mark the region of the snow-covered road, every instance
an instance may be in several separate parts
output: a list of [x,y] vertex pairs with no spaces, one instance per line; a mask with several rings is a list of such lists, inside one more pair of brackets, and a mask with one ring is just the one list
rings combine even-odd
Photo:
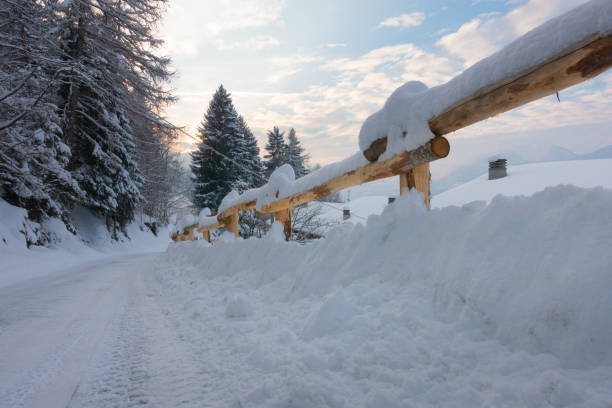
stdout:
[[0,290],[0,407],[126,407],[152,404],[156,406],[199,406],[198,398],[203,398],[210,383],[192,362],[196,356],[177,336],[164,308],[156,301],[157,297],[147,288],[160,253],[110,258],[95,265],[76,267],[47,277],[31,280]]

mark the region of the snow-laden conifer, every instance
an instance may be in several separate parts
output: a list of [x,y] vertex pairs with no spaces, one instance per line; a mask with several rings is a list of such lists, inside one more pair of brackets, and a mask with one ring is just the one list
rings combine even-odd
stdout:
[[303,176],[308,173],[306,163],[309,159],[309,155],[303,152],[305,151],[297,137],[295,130],[291,128],[288,135],[288,139],[286,157],[286,162],[292,166],[294,170],[296,178],[299,178]]
[[155,49],[162,43],[153,36],[154,24],[160,17],[161,6],[166,2],[151,0],[99,0],[95,2],[75,0],[63,3],[56,16],[63,56],[71,69],[60,77],[63,85],[60,91],[64,133],[67,143],[72,150],[71,170],[86,194],[83,204],[107,216],[108,227],[116,231],[132,219],[135,208],[142,200],[140,189],[143,179],[137,167],[131,115],[138,115],[154,123],[163,122],[156,110],[145,108],[149,106],[157,108],[173,100],[162,86],[170,75],[167,66],[170,60],[155,55]]
[[195,151],[191,153],[192,160],[191,167],[194,177],[194,189],[193,202],[199,208],[210,208],[216,210],[224,197],[240,183],[240,157],[243,152],[243,130],[240,125],[238,116],[231,100],[231,96],[222,85],[220,85],[210,103],[204,118],[198,130],[200,141]]
[[287,163],[287,149],[288,147],[285,141],[284,132],[280,132],[279,127],[274,126],[272,130],[268,130],[267,133],[268,141],[265,147],[267,154],[263,157],[267,160],[264,162],[266,179],[267,177],[268,179],[275,169],[279,167],[283,164]]
[[66,211],[70,203],[83,198],[83,193],[66,167],[70,158],[70,150],[62,139],[63,133],[56,103],[57,76],[64,67],[58,55],[60,51],[55,42],[52,8],[44,2],[29,0],[0,2],[0,102],[0,197],[12,204],[27,209],[29,219],[39,222],[50,216],[62,218],[70,226]]
[[245,166],[242,169],[242,177],[245,181],[248,188],[258,187],[264,183],[263,164],[259,155],[260,151],[255,136],[242,116],[239,116],[238,119],[243,139],[243,143],[242,164]]

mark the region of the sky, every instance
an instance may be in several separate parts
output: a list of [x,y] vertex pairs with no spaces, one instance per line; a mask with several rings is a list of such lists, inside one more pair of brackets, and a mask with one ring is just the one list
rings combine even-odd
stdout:
[[[380,109],[393,90],[410,80],[420,80],[430,87],[443,84],[467,68],[543,22],[585,2],[581,0],[308,0],[171,0],[158,34],[165,42],[163,52],[172,58],[176,76],[172,84],[179,101],[167,110],[169,120],[194,136],[214,92],[221,83],[231,92],[235,106],[248,122],[263,149],[266,131],[275,125],[286,131],[293,127],[314,163],[327,164],[347,157],[358,150],[358,134],[362,123],[371,114]],[[561,92],[560,101],[551,96],[448,135],[452,148],[455,143],[470,147],[454,158],[453,163],[460,163],[480,154],[490,153],[532,140],[540,145],[545,140],[583,154],[612,143],[612,73],[605,73],[595,79]],[[439,176],[453,170],[448,166],[439,166]]]

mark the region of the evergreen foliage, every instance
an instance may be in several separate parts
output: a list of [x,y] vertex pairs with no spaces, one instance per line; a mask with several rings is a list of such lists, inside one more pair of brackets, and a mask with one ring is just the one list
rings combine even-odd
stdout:
[[100,0],[94,3],[77,0],[67,3],[58,13],[62,51],[73,68],[62,76],[62,86],[60,90],[61,103],[66,139],[73,153],[70,168],[86,194],[85,205],[107,217],[107,224],[114,233],[132,219],[136,206],[144,200],[139,190],[144,180],[137,166],[135,154],[135,137],[133,133],[129,113],[138,113],[155,122],[160,120],[145,105],[159,106],[172,101],[172,97],[168,95],[160,85],[171,76],[167,66],[170,60],[154,55],[153,50],[160,42],[154,38],[152,23],[160,18],[159,9],[163,2],[148,0]]
[[216,210],[225,196],[233,189],[237,187],[243,187],[247,184],[240,180],[241,170],[238,164],[244,151],[243,129],[239,123],[238,116],[232,102],[231,96],[221,84],[213,96],[201,125],[198,129],[200,141],[195,151],[191,153],[192,160],[191,169],[194,176],[194,189],[193,202],[199,208],[208,208]]
[[286,163],[290,164],[294,170],[296,178],[299,178],[309,173],[305,163],[309,160],[309,155],[304,153],[305,151],[297,137],[295,130],[291,128],[288,135],[288,141],[286,155]]
[[85,196],[66,167],[71,156],[70,148],[62,141],[63,131],[52,91],[54,77],[59,70],[55,57],[58,50],[47,22],[52,16],[53,10],[34,0],[24,0],[20,2],[2,2],[0,10],[0,43],[0,140],[0,196],[11,204],[27,209],[30,219],[39,222],[50,216],[62,218],[69,225],[65,206]]
[[267,154],[263,156],[266,160],[264,164],[265,168],[265,174],[267,180],[274,170],[287,162],[287,151],[288,147],[284,138],[284,132],[280,132],[279,127],[274,126],[272,130],[268,130],[267,135],[268,141],[265,147]]
[[246,169],[242,169],[243,176],[247,188],[254,188],[263,185],[265,181],[264,178],[263,164],[259,154],[261,153],[254,135],[246,122],[242,116],[238,116],[238,120],[244,142],[243,145],[243,151],[241,155],[241,162]]
[[[0,197],[27,210],[31,219],[41,221],[48,217],[62,217],[70,229],[67,213],[76,204],[84,205],[105,216],[109,228],[115,237],[133,217],[137,206],[144,204],[141,192],[144,184],[167,185],[167,181],[143,176],[138,165],[156,159],[167,153],[172,128],[161,115],[163,108],[175,99],[163,88],[172,75],[168,69],[169,59],[156,55],[156,49],[163,44],[152,34],[166,0],[76,0],[59,2],[55,0],[0,0],[0,137]],[[136,155],[143,143],[159,146],[158,154],[145,156]]]

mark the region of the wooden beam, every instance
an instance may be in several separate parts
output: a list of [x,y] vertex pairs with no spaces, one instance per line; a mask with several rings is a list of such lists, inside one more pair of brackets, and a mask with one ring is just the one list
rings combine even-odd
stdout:
[[[612,34],[604,37],[596,36],[576,44],[560,53],[554,57],[515,75],[504,79],[481,89],[468,97],[457,102],[429,120],[429,126],[434,135],[441,136],[547,96],[597,76],[612,67]],[[387,142],[386,137],[374,141],[370,147],[364,151],[364,156],[370,161],[375,161],[386,149]]]
[[425,163],[410,170],[404,173],[400,174],[400,194],[403,194],[413,188],[424,194],[424,201],[428,210],[430,210],[430,176],[429,163]]
[[[246,211],[251,210],[256,208],[256,201],[254,200],[249,202],[240,204],[236,206],[226,210],[222,213],[218,215],[218,219],[224,219],[230,217],[231,215],[234,211]],[[211,228],[214,229],[216,228]]]
[[612,66],[612,34],[604,37],[598,36],[590,38],[569,48],[552,58],[523,72],[483,88],[474,94],[456,103],[429,121],[432,132],[437,135],[444,135],[549,95],[553,94],[601,74]]
[[273,213],[318,199],[352,186],[404,173],[418,166],[447,156],[450,150],[450,146],[447,139],[443,137],[436,137],[424,145],[412,151],[405,151],[385,161],[371,163],[365,166],[344,174],[313,188],[276,201],[258,211],[264,213]]
[[274,214],[275,220],[282,223],[286,241],[290,241],[292,236],[292,208],[288,208],[283,210],[279,211]]

